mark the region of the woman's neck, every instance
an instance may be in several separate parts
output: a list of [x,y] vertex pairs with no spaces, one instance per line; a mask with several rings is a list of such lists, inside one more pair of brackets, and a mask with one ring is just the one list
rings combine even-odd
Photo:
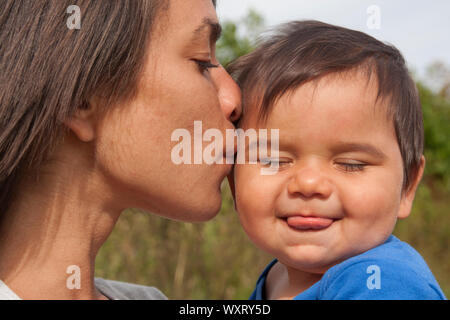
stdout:
[[[99,299],[104,298],[94,286],[94,271],[96,254],[112,230],[120,214],[119,210],[108,205],[107,199],[112,197],[94,170],[91,170],[74,156],[65,166],[59,165],[52,166],[51,174],[41,174],[38,179],[29,177],[21,182],[13,202],[8,211],[1,217],[0,228],[0,278],[22,299]],[[73,288],[80,284],[80,289]]]

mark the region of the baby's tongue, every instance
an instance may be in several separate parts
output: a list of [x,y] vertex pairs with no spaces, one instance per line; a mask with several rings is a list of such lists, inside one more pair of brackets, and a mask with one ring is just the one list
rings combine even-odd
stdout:
[[307,230],[311,229],[315,230],[322,229],[326,228],[332,224],[334,220],[333,219],[313,217],[294,216],[292,217],[287,218],[287,223],[290,227],[301,230]]

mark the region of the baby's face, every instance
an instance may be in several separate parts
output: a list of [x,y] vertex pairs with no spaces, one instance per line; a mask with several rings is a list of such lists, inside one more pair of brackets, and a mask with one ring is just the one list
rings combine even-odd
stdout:
[[257,111],[251,107],[242,120],[242,129],[266,128],[270,138],[270,129],[279,129],[279,158],[270,160],[279,161],[279,170],[272,175],[261,175],[261,167],[271,166],[261,163],[236,165],[234,178],[236,207],[243,227],[253,242],[288,266],[305,271],[321,273],[340,261],[365,251],[384,242],[391,233],[398,218],[406,217],[409,213],[402,191],[403,166],[393,124],[387,117],[386,105],[380,102],[375,106],[375,99],[377,91],[375,78],[368,84],[365,75],[353,73],[345,76],[326,76],[318,82],[317,87],[311,83],[303,85],[290,95],[285,95],[275,104],[266,123],[257,127]]

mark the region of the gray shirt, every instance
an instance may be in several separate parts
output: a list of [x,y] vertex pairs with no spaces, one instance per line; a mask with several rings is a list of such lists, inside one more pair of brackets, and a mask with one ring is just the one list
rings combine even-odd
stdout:
[[[156,288],[146,286],[111,280],[107,280],[100,278],[94,278],[96,288],[105,296],[112,300],[167,300],[166,296]],[[0,300],[21,300],[21,298],[14,292],[0,279]]]

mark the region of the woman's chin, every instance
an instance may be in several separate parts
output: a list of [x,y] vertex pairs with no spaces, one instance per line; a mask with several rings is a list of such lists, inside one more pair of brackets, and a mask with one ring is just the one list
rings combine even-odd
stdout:
[[210,220],[217,216],[218,213],[220,212],[222,201],[220,193],[217,195],[212,195],[202,203],[198,203],[198,205],[191,208],[183,213],[180,214],[180,221],[189,222],[205,222]]
[[212,193],[211,191],[208,193],[202,193],[202,195],[207,195],[207,197],[200,197],[197,199],[190,197],[184,201],[170,204],[167,203],[162,206],[157,206],[161,209],[157,209],[152,205],[153,208],[142,208],[144,211],[169,219],[182,222],[205,222],[214,218],[220,212],[222,201],[220,191]]

